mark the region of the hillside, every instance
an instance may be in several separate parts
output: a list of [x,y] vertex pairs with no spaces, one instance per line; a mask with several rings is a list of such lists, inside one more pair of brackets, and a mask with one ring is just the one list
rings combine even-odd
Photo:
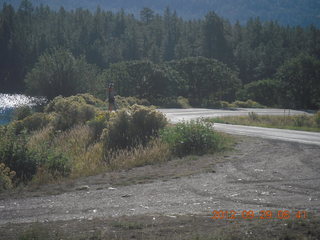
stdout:
[[[120,10],[122,7],[125,11],[138,14],[142,7],[148,7],[154,10],[158,13],[162,13],[166,6],[176,10],[179,15],[186,19],[198,18],[202,18],[208,11],[212,10],[221,16],[228,19],[232,22],[239,20],[242,24],[252,17],[260,17],[261,20],[275,20],[284,25],[299,25],[304,26],[314,24],[320,27],[320,1],[316,0],[177,0],[173,1],[167,0],[119,0],[115,1],[109,0],[57,0],[53,1],[49,0],[30,0],[35,5],[44,4],[57,9],[61,6],[69,10],[81,7],[86,9],[95,10],[98,5],[103,9],[108,10]],[[0,0],[1,7],[4,2],[8,2],[17,7],[19,6],[21,0]]]

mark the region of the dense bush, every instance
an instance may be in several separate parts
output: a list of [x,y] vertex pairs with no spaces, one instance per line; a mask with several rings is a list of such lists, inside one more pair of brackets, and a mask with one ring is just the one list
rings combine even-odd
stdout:
[[18,135],[15,134],[14,129],[10,127],[0,128],[0,136],[1,134],[0,143],[0,161],[12,170],[16,172],[18,178],[23,181],[30,180],[36,172],[37,164],[36,160],[28,150],[27,146],[28,138],[26,134],[22,133]]
[[[236,72],[223,63],[217,60],[201,57],[191,57],[173,61],[168,63],[168,65],[178,72],[184,81],[183,84],[188,87],[184,91],[187,93],[191,104],[197,106],[201,105],[202,100],[211,96],[218,100],[222,100],[231,101],[235,100],[235,95],[236,91],[240,86],[240,81],[238,77]],[[185,96],[186,94],[179,94]]]
[[40,113],[35,113],[27,117],[22,120],[13,122],[14,123],[11,125],[15,126],[16,132],[16,133],[20,133],[21,131],[25,130],[28,132],[40,129],[48,125],[52,119],[52,116],[48,115],[50,114]]
[[141,99],[134,97],[123,97],[118,95],[116,96],[115,97],[116,104],[118,108],[118,109],[127,108],[136,104],[139,105],[149,106],[151,105],[149,101],[145,99]]
[[181,96],[177,97],[161,97],[151,98],[151,100],[150,100],[152,104],[160,107],[171,108],[189,108],[191,107],[188,99]]
[[313,56],[305,54],[300,54],[300,55],[289,60],[284,63],[278,70],[276,76],[280,82],[280,86],[281,96],[282,105],[290,108],[303,109],[320,109],[320,60]]
[[226,109],[235,108],[261,108],[266,107],[259,103],[251,100],[250,99],[246,101],[236,101],[232,103],[230,103],[226,101],[219,101],[214,98],[214,97],[211,97],[203,99],[201,106],[203,107],[210,108]]
[[199,120],[194,121],[177,123],[175,126],[165,128],[161,133],[161,138],[164,142],[168,143],[172,152],[177,156],[182,157],[191,154],[201,155],[207,153],[211,153],[221,148],[221,137],[214,131],[211,123],[206,122]]
[[267,106],[274,106],[277,104],[279,99],[276,97],[279,96],[279,92],[280,82],[276,80],[272,79],[265,79],[263,80],[255,81],[248,84],[244,85],[243,89],[239,90],[237,93],[237,99],[241,100],[245,100],[252,99],[252,100],[260,103]]
[[83,123],[94,118],[96,113],[96,108],[92,104],[88,104],[85,98],[77,95],[68,98],[58,97],[49,103],[45,110],[47,112],[55,112],[55,117],[52,122],[52,124],[56,130],[65,130],[77,124]]
[[84,58],[76,59],[70,51],[61,48],[57,48],[46,52],[40,56],[34,67],[27,75],[25,80],[29,93],[42,96],[47,96],[50,100],[59,95],[68,96],[81,92],[95,92],[98,88],[96,80],[97,70],[95,66],[87,63]]
[[0,192],[7,189],[11,189],[13,186],[13,179],[16,173],[15,172],[10,170],[10,168],[6,167],[7,166],[3,163],[0,163]]
[[234,107],[234,106],[226,101],[219,101],[213,96],[211,96],[207,98],[202,99],[201,107],[210,108],[226,109]]
[[32,110],[30,106],[24,105],[26,106],[21,106],[14,109],[13,114],[13,119],[16,120],[21,120],[31,115],[32,114]]
[[244,108],[263,108],[264,106],[256,102],[249,99],[250,100],[244,101],[236,101],[231,104],[231,106],[235,107]]
[[108,112],[99,112],[95,117],[95,118],[87,122],[87,123],[90,128],[92,132],[92,140],[94,141],[99,140],[100,137],[104,128],[106,128],[108,124],[107,123],[110,118],[110,113]]
[[163,114],[160,113],[152,108],[149,108],[137,105],[135,105],[127,110],[121,110],[115,113],[111,117],[109,124],[107,129],[105,129],[102,137],[103,138],[104,146],[105,151],[112,150],[124,149],[133,147],[140,144],[145,145],[152,137],[157,136],[159,130],[165,126],[167,122]]
[[71,166],[70,161],[65,155],[65,154],[53,151],[49,151],[46,157],[47,158],[45,162],[44,166],[48,171],[54,178],[59,177],[67,177],[71,172]]

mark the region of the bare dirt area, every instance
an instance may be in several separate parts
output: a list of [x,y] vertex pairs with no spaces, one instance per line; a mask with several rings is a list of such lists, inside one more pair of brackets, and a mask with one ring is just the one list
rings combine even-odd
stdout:
[[277,219],[265,220],[246,220],[242,219],[230,220],[213,220],[209,217],[205,215],[161,216],[150,216],[142,215],[140,216],[127,216],[105,219],[97,218],[90,220],[78,219],[80,220],[63,221],[23,224],[6,224],[6,228],[1,235],[1,239],[16,239],[18,235],[22,239],[83,239],[98,240],[102,239],[115,240],[136,239],[179,240],[183,239],[204,240],[233,240],[258,239],[263,240],[278,239],[289,240],[312,239],[316,240],[320,238],[320,220],[315,218],[310,218],[306,220],[281,220]]
[[[286,233],[286,229],[292,225],[291,221],[295,220],[297,211],[307,211],[309,224],[294,223],[300,233],[314,228],[312,224],[318,224],[320,205],[320,147],[315,145],[307,145],[296,143],[247,137],[237,137],[238,142],[234,150],[227,153],[200,157],[190,157],[156,165],[140,167],[125,171],[107,173],[55,185],[42,186],[35,189],[26,189],[18,192],[2,194],[0,202],[0,239],[14,239],[19,234],[37,222],[46,233],[48,229],[63,235],[69,231],[71,237],[76,235],[71,233],[101,234],[96,239],[130,239],[131,235],[138,239],[188,239],[199,236],[220,235],[231,227],[236,235],[254,239],[254,233],[273,231],[280,228],[278,236]],[[237,214],[236,220],[215,220],[209,219],[213,210],[234,210]],[[247,220],[242,219],[241,212],[253,210],[257,217],[260,211],[273,211],[274,215],[271,219]],[[276,213],[280,210],[288,210],[290,214],[289,220],[276,219]],[[311,231],[313,235],[320,236]]]

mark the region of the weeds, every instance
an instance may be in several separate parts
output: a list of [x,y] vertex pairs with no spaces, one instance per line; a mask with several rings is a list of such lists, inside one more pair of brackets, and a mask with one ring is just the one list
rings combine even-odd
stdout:
[[150,142],[149,142],[147,146],[139,145],[134,148],[129,150],[127,149],[120,150],[116,152],[112,152],[109,156],[109,165],[111,169],[126,169],[141,166],[148,164],[160,163],[168,161],[171,157],[171,153],[168,144],[163,142],[158,139],[156,139]]
[[212,124],[205,122],[201,120],[194,120],[196,121],[185,122],[179,123],[174,126],[165,128],[161,133],[161,139],[168,144],[170,148],[174,155],[181,157],[194,154],[199,155],[210,153],[223,149],[225,145],[223,137],[219,134],[213,130]]

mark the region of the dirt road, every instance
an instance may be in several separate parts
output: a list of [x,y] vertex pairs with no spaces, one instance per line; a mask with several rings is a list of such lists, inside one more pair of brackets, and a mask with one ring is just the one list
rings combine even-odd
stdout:
[[[161,215],[210,214],[211,211],[220,209],[240,211],[245,210],[272,210],[289,209],[293,211],[300,210],[305,210],[309,213],[318,214],[320,210],[320,146],[244,137],[238,144],[233,152],[223,156],[209,156],[184,161],[178,160],[160,165],[140,167],[126,172],[110,173],[80,180],[79,182],[88,184],[89,189],[77,190],[78,185],[72,186],[69,190],[57,195],[48,195],[44,192],[39,192],[34,196],[19,194],[12,198],[0,196],[0,227],[9,222],[13,223],[40,222],[77,219],[87,219],[115,217],[125,215],[133,216],[140,215],[156,216]],[[121,179],[122,175],[128,180],[128,185],[119,184],[113,179]],[[137,179],[145,179],[136,185]]]

